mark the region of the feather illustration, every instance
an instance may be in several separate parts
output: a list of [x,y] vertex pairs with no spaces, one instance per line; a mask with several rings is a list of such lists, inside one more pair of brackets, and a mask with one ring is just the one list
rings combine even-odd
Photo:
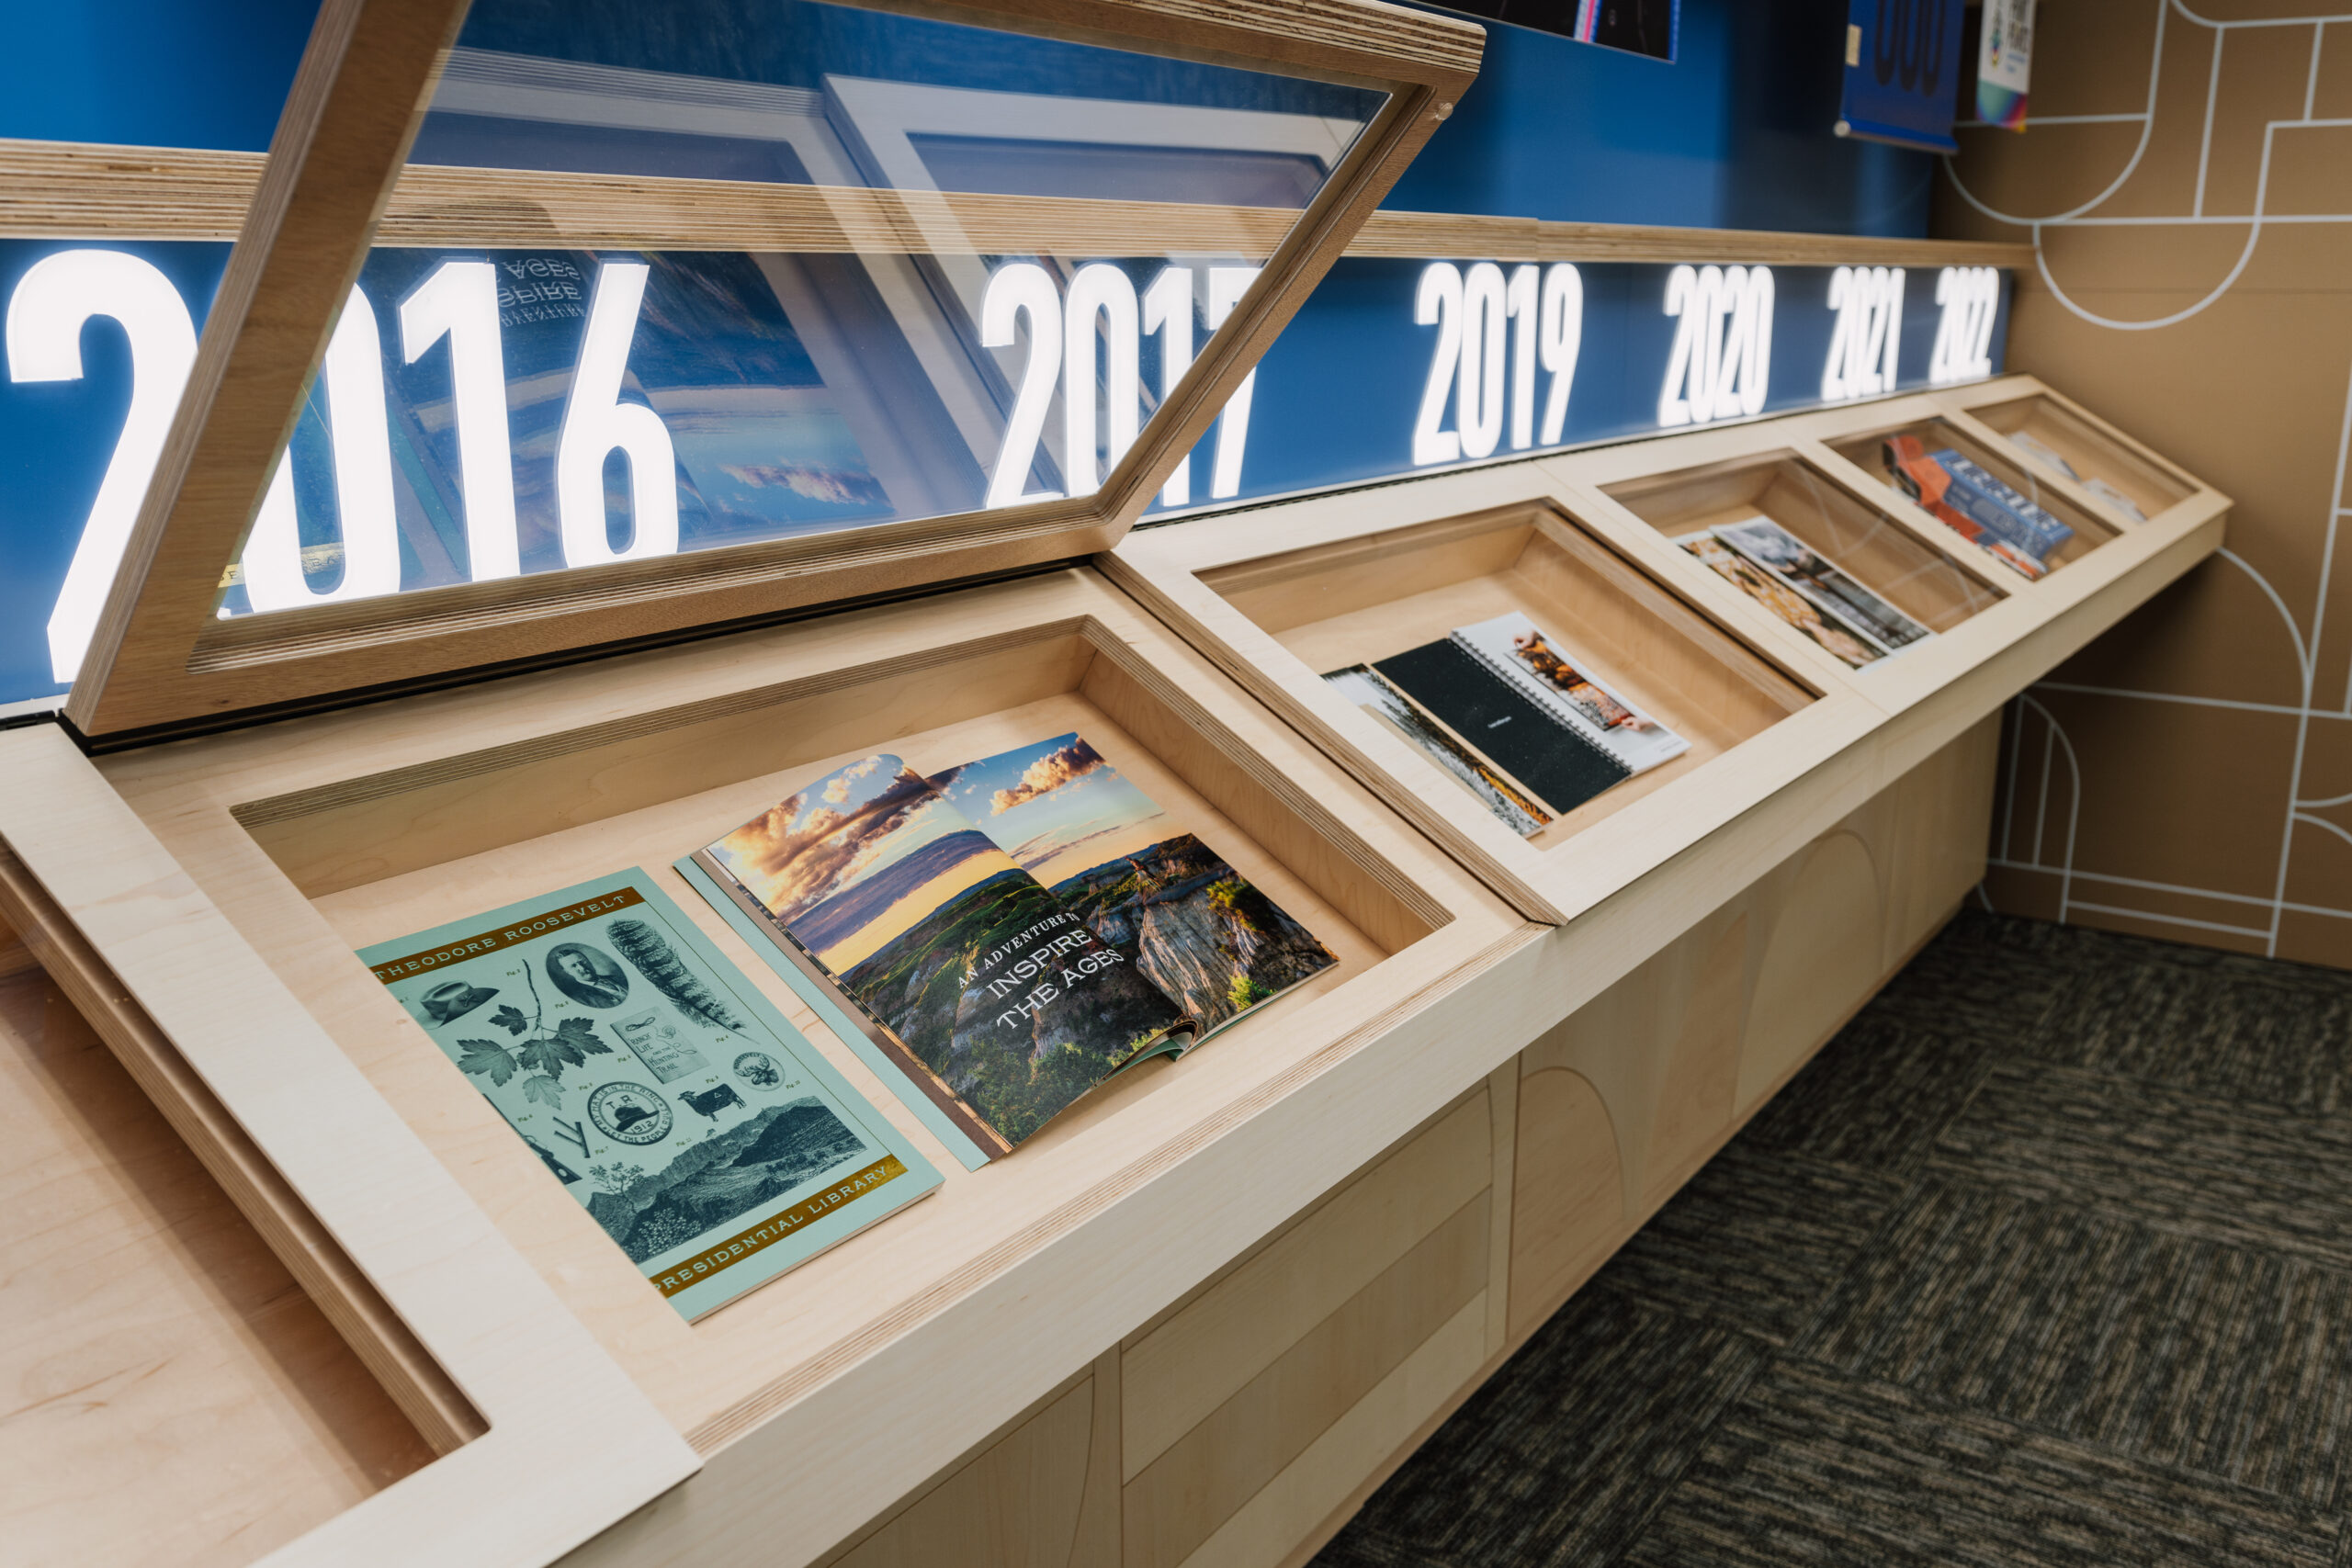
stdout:
[[612,944],[651,983],[682,1008],[722,1029],[743,1032],[748,1027],[697,979],[661,934],[640,920],[618,919],[605,929]]

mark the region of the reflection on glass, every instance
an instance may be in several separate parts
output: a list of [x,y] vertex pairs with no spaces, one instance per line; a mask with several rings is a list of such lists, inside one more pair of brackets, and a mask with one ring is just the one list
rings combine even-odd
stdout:
[[[414,145],[408,175],[312,385],[269,497],[222,585],[222,617],[997,507],[1092,491],[1133,443],[1383,101],[1375,92],[835,6],[703,0],[657,9],[485,0],[474,7]],[[1170,505],[1238,492],[1247,444],[1248,387],[1229,401],[1195,475],[1189,458],[1159,498]]]

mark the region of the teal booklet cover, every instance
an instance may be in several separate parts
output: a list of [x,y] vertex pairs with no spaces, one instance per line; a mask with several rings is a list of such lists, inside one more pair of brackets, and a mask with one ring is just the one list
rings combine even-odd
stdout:
[[684,1317],[695,1320],[934,1190],[942,1178],[704,938],[641,869],[636,868],[365,949],[358,954],[547,1167]]

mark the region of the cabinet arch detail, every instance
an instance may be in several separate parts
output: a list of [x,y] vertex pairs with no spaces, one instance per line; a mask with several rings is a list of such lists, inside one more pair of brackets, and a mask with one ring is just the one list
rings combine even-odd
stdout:
[[1544,1068],[1525,1076],[1520,1086],[1516,1144],[1509,1323],[1513,1338],[1525,1334],[1604,1258],[1625,1224],[1625,1202],[1617,1137],[1606,1106],[1589,1079],[1568,1068]]
[[1749,1004],[1739,1074],[1738,1104],[1744,1111],[1799,1066],[1873,990],[1882,975],[1883,917],[1876,868],[1867,845],[1852,832],[1837,831],[1811,844],[1784,890]]

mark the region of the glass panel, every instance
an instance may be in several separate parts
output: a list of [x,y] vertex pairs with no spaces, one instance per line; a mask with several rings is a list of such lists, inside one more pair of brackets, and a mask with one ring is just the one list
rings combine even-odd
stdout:
[[[482,0],[470,14],[261,513],[222,581],[220,617],[1014,505],[1093,491],[1134,442],[1385,99],[1381,92],[802,0],[695,0],[660,9]],[[1172,506],[1238,491],[1250,408],[1246,389],[1159,500]]]
[[2195,493],[2193,485],[2049,397],[2033,395],[1973,408],[1973,416],[2023,451],[2067,473],[2129,521],[2145,521]]
[[[1550,849],[1720,756],[1810,703],[1812,694],[1619,558],[1573,520],[1544,508],[1477,519],[1446,518],[1204,570],[1201,581],[1462,789],[1464,814],[1482,807],[1539,849]],[[1485,670],[1512,689],[1514,652],[1490,635],[1506,622],[1557,660],[1544,668],[1555,692],[1563,667],[1608,694],[1617,710],[1589,728],[1584,703],[1544,711],[1543,687],[1513,738],[1510,705],[1473,713],[1495,694],[1483,676],[1442,692],[1390,673],[1396,660],[1443,642],[1501,655]],[[1568,777],[1595,743],[1629,766]],[[1678,751],[1651,744],[1668,738],[1683,743]]]
[[2018,576],[2032,581],[2057,570],[2115,536],[2117,531],[2044,485],[2028,465],[1973,440],[1945,420],[1936,419],[1831,441],[1833,449],[1928,511]]
[[2000,600],[1997,593],[1887,516],[1854,497],[1802,459],[1783,452],[1608,487],[1613,498],[1833,655],[1860,669],[1895,656],[1934,633],[1945,632]]

